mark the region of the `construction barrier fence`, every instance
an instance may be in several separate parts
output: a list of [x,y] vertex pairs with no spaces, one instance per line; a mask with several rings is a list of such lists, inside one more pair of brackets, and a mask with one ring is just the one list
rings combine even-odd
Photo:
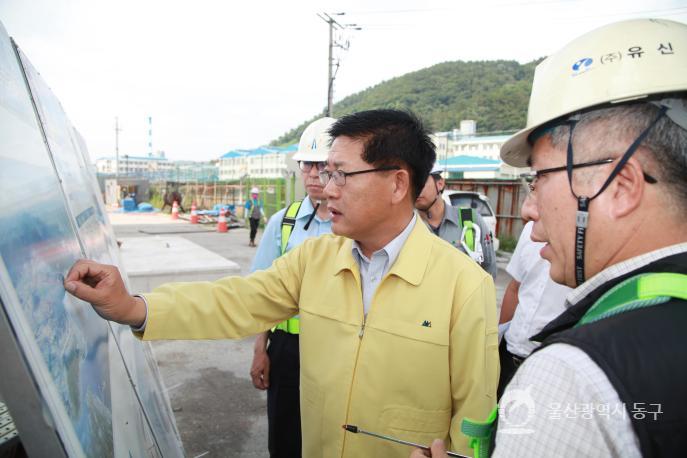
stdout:
[[[198,210],[212,209],[215,204],[235,205],[237,217],[243,218],[244,204],[250,197],[250,188],[257,187],[260,191],[260,197],[264,204],[265,212],[268,218],[294,200],[293,183],[287,183],[283,177],[276,179],[252,179],[234,183],[210,182],[153,182],[150,186],[151,203],[159,209],[163,204],[162,198],[166,191],[176,190],[182,194],[182,208],[190,210],[191,204],[195,201]],[[488,197],[497,219],[496,234],[500,239],[512,239],[517,240],[524,225],[520,212],[526,194],[519,180],[485,179],[448,179],[446,183],[446,189],[478,192]]]
[[487,196],[496,215],[497,222],[496,229],[496,235],[501,239],[509,238],[517,240],[525,223],[522,219],[520,210],[526,196],[525,190],[519,180],[485,179],[462,179],[458,180],[450,179],[446,181],[446,189],[478,192]]
[[244,207],[245,203],[250,197],[250,188],[257,187],[260,191],[260,198],[263,202],[265,213],[268,218],[286,205],[287,199],[294,199],[286,189],[285,179],[258,179],[248,180],[238,183],[204,182],[187,183],[171,182],[155,182],[150,184],[150,201],[153,206],[160,208],[165,204],[163,199],[166,192],[177,191],[182,195],[181,205],[185,210],[190,211],[191,204],[195,202],[198,210],[206,210],[211,209],[217,204],[234,205],[236,210],[236,216],[243,218]]

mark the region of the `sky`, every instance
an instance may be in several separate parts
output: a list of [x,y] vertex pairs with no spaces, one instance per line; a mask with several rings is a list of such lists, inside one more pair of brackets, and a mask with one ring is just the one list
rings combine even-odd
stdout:
[[0,0],[0,20],[58,97],[70,119],[86,140],[92,159],[115,155],[115,118],[119,123],[119,154],[132,156],[148,154],[148,118],[152,118],[152,150],[163,150],[171,160],[211,160],[235,148],[253,148],[266,144],[324,110],[327,102],[328,26],[317,14],[329,13],[341,24],[357,24],[336,32],[337,43],[349,43],[348,49],[334,48],[339,67],[334,85],[334,102],[388,79],[445,61],[509,59],[524,63],[555,52],[577,36],[607,23],[638,17],[660,17],[687,23],[687,0],[414,0],[282,1],[172,0]]

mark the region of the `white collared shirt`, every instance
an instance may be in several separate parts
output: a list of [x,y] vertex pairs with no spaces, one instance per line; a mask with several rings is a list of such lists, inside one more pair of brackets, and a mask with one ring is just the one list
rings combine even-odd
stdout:
[[508,351],[513,354],[524,358],[540,345],[528,339],[537,334],[550,322],[566,310],[565,298],[573,289],[553,282],[550,277],[550,263],[539,255],[541,248],[546,244],[532,241],[530,237],[533,223],[529,222],[524,227],[515,250],[506,270],[520,284],[518,292],[518,304],[505,336]]

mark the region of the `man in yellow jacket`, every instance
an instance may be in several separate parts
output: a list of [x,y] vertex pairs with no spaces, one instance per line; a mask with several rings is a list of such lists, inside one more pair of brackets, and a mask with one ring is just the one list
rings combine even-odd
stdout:
[[494,286],[491,277],[462,253],[429,232],[413,211],[415,199],[424,185],[435,158],[434,147],[420,121],[409,113],[392,110],[372,110],[343,117],[329,129],[333,140],[326,170],[321,172],[334,234],[309,240],[275,261],[271,268],[245,277],[231,277],[212,282],[165,285],[144,296],[129,296],[116,268],[80,260],[66,276],[65,287],[74,295],[93,304],[97,312],[105,318],[133,326],[143,339],[204,339],[237,338],[262,332],[287,318],[300,314],[301,402],[304,457],[408,456],[409,450],[404,446],[346,432],[341,427],[344,423],[415,442],[428,443],[435,437],[443,437],[456,452],[468,453],[467,439],[459,432],[462,417],[483,418],[493,409],[498,375],[497,330]]

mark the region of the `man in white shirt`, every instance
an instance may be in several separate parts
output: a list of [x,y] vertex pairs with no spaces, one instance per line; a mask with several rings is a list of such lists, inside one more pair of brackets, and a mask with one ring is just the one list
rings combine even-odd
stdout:
[[546,244],[530,240],[533,222],[529,221],[523,228],[515,250],[506,270],[513,278],[507,287],[502,301],[500,326],[507,326],[499,350],[501,369],[498,391],[499,398],[519,365],[540,344],[529,339],[540,332],[544,326],[557,317],[565,310],[565,297],[573,289],[553,282],[549,276],[550,263],[538,254]]

